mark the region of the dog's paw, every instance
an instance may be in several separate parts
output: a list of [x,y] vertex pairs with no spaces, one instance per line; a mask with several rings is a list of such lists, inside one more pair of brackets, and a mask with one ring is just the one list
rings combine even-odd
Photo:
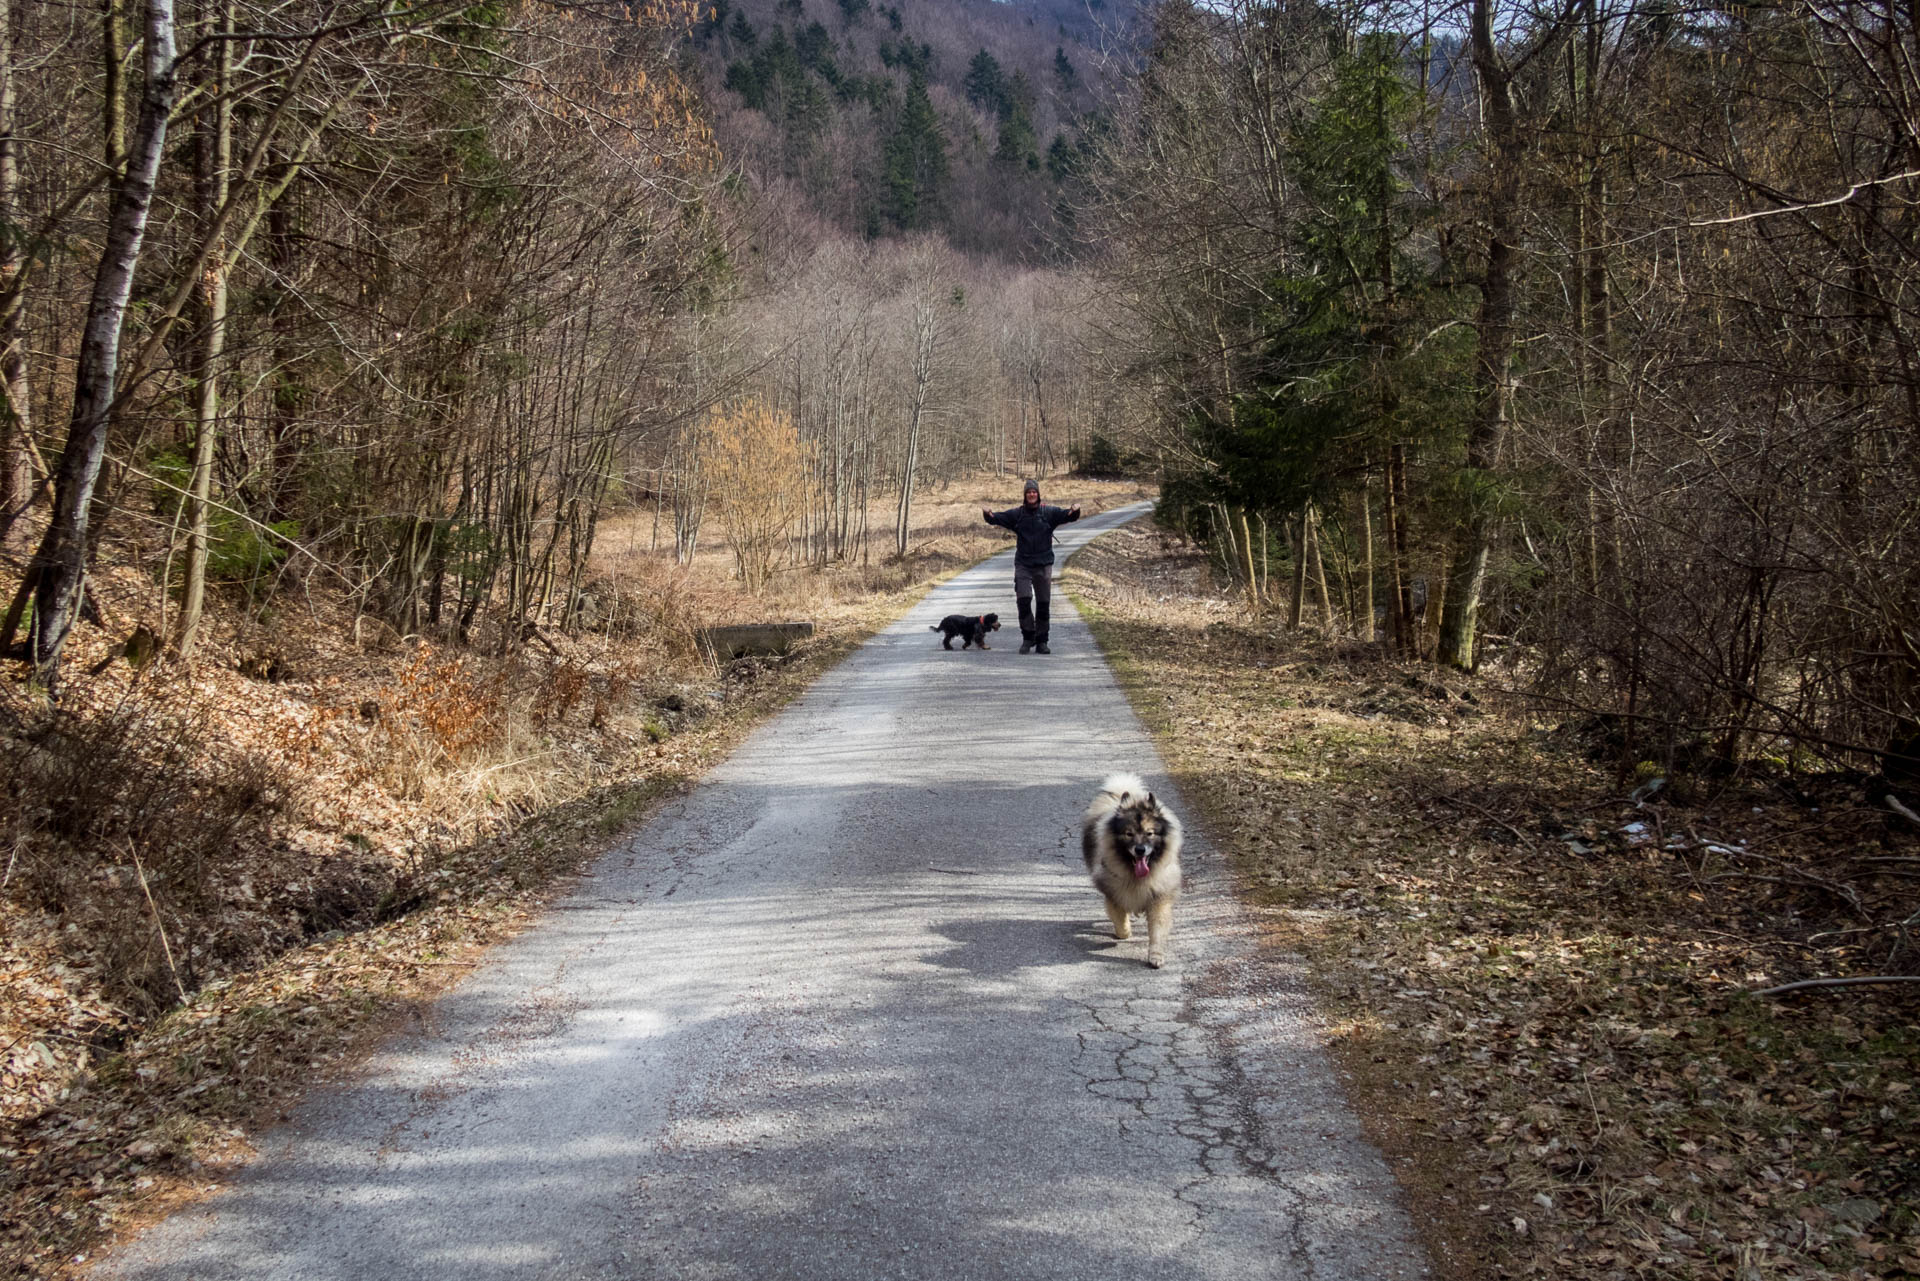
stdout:
[[1131,938],[1133,933],[1132,926],[1130,920],[1115,926],[1114,937],[1119,940],[1126,940]]
[[1159,969],[1164,966],[1166,958],[1164,952],[1157,951],[1149,952],[1145,963],[1151,968]]

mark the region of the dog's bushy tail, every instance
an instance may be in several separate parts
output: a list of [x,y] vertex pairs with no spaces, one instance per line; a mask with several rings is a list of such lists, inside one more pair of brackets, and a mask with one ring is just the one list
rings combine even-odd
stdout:
[[929,626],[929,630],[938,631],[942,630],[941,624],[934,624]]
[[1106,778],[1090,803],[1083,817],[1084,826],[1089,830],[1102,823],[1125,804],[1136,803],[1150,794],[1145,785],[1135,774],[1114,773]]

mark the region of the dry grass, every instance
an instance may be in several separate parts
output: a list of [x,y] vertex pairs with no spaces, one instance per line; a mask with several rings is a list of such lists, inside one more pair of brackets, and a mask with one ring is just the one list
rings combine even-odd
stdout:
[[1212,588],[1201,556],[1138,525],[1092,545],[1066,578],[1209,831],[1232,857],[1279,944],[1308,954],[1356,1105],[1402,1176],[1436,1262],[1448,1277],[1694,1278],[1885,1277],[1920,1274],[1920,1038],[1909,991],[1876,988],[1764,1001],[1749,990],[1811,974],[1912,967],[1894,932],[1863,927],[1913,914],[1915,834],[1866,802],[1856,781],[1742,777],[1699,786],[1685,804],[1631,805],[1575,727],[1555,727],[1483,679],[1458,679],[1254,622]]
[[[28,686],[17,664],[0,677],[0,750],[12,769],[0,788],[0,834],[6,866],[0,909],[0,1272],[51,1276],[100,1240],[193,1194],[247,1152],[247,1136],[279,1115],[318,1072],[340,1065],[466,970],[479,948],[519,930],[557,886],[673,791],[690,785],[757,724],[937,580],[1003,544],[976,509],[1011,504],[986,480],[919,507],[913,555],[870,565],[778,574],[767,597],[745,598],[729,580],[724,546],[682,567],[644,549],[647,512],[609,522],[594,569],[597,628],[577,637],[553,635],[505,659],[400,640],[335,603],[307,600],[265,620],[231,609],[193,670],[112,663],[70,682],[56,711]],[[136,624],[160,629],[158,594],[131,555],[94,576],[112,631],[82,627],[69,651],[69,670],[85,672]],[[787,657],[712,665],[693,640],[701,626],[774,616],[815,620],[816,636]],[[1060,491],[1093,509],[1137,496],[1134,486],[1076,485]]]
[[[868,599],[949,574],[1012,545],[1010,533],[983,523],[981,508],[999,510],[1019,504],[1021,479],[984,474],[918,495],[913,508],[913,534],[905,560],[892,556],[892,503],[876,504],[870,515],[872,535],[868,559],[821,572],[788,566],[775,569],[767,593],[757,598],[726,589],[736,577],[731,551],[711,537],[703,538],[692,565],[694,581],[704,586],[699,614],[709,622],[740,622],[792,617],[832,621],[843,610],[859,610]],[[608,520],[596,544],[595,577],[611,597],[624,594],[629,585],[659,574],[671,543],[670,526],[648,505]],[[1153,490],[1134,481],[1059,477],[1042,479],[1047,502],[1064,507],[1078,502],[1089,515],[1153,496]],[[799,559],[799,549],[790,547],[788,560]]]

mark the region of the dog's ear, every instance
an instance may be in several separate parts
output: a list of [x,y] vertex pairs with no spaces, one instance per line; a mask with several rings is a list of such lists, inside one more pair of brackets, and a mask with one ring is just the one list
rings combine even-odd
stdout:
[[1129,791],[1123,791],[1116,797],[1117,803],[1120,807],[1124,807],[1128,805],[1131,794]]

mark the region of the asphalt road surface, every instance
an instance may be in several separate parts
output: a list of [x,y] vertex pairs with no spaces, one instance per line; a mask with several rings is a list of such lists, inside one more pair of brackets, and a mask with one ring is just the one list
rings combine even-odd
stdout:
[[[390,1043],[352,1080],[320,1090],[225,1189],[108,1257],[98,1275],[150,1279],[397,1278],[948,1279],[1418,1278],[1426,1272],[1386,1166],[1364,1142],[1317,1043],[1308,1003],[1287,958],[1262,955],[1205,835],[1189,820],[1188,880],[1166,970],[1144,966],[1145,930],[1117,943],[1080,865],[1076,819],[1105,773],[1132,769],[1181,810],[1154,749],[1072,607],[1056,592],[1052,655],[1019,656],[1009,552],[953,579],[826,677],[627,844],[610,852],[568,897],[437,1006],[427,1031]],[[1008,619],[991,652],[944,652],[928,626],[946,613],[990,610]],[[1063,553],[1144,507],[1092,517],[1060,530]]]

